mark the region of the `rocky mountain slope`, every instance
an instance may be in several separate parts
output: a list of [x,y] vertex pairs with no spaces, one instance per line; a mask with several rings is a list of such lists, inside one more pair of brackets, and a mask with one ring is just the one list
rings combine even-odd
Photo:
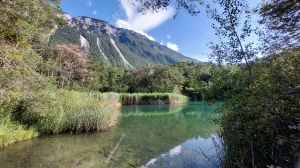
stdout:
[[146,36],[140,34],[133,31],[115,27],[104,21],[99,20],[87,17],[78,17],[72,18],[66,14],[62,16],[68,21],[68,25],[64,27],[59,27],[54,34],[50,37],[50,41],[57,44],[68,43],[76,44],[81,46],[82,51],[102,60],[107,65],[115,66],[121,63],[128,67],[138,67],[150,64],[159,64],[168,65],[186,61],[195,62],[199,62],[197,60],[187,57],[160,44],[154,41],[149,40]]

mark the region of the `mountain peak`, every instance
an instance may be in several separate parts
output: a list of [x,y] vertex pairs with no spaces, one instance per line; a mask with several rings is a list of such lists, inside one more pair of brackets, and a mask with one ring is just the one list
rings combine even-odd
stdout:
[[162,45],[154,41],[149,40],[147,37],[134,31],[115,27],[109,24],[108,22],[84,16],[80,16],[70,19],[66,13],[62,17],[68,19],[68,26],[59,28],[51,38],[51,43],[71,43],[80,45],[83,51],[103,61],[108,65],[117,65],[121,63],[129,67],[137,67],[149,64],[160,64],[167,65],[187,61],[199,62],[199,61],[189,58]]
[[81,31],[85,31],[92,34],[98,34],[100,33],[109,35],[113,35],[117,32],[117,28],[116,28],[113,26],[104,21],[88,17],[83,16],[79,16],[74,18],[68,22],[68,26],[76,28],[76,29]]
[[71,20],[72,18],[69,14],[62,12],[64,13],[58,14],[58,17],[60,17],[67,21]]

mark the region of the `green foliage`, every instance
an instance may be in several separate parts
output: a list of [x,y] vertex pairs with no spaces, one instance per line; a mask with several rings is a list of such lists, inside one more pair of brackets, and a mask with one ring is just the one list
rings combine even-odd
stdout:
[[276,51],[293,47],[299,47],[299,27],[298,23],[300,18],[299,9],[300,11],[300,6],[298,1],[290,0],[268,0],[259,5],[255,10],[261,17],[259,23],[267,27],[267,31],[260,32],[261,36],[262,44],[261,48],[266,54],[273,53]]
[[283,52],[252,63],[253,71],[250,80],[247,71],[238,71],[233,73],[226,71],[213,75],[212,85],[210,85],[205,99],[212,100],[217,100],[221,99],[226,100],[219,108],[222,116],[218,122],[221,127],[220,134],[224,143],[224,167],[249,167],[253,165],[260,167],[268,165],[277,165],[283,167],[292,167],[294,163],[298,161],[300,147],[299,145],[300,139],[299,122],[300,124],[299,103],[300,102],[299,77],[300,77],[298,64],[300,60],[299,49],[291,49]]
[[[203,88],[210,82],[210,70],[214,65],[187,63],[183,63],[176,65],[167,66],[157,65],[151,65],[134,69],[129,69],[120,64],[116,67],[108,67],[97,59],[89,56],[87,60],[87,70],[88,76],[82,86],[77,78],[73,81],[79,84],[70,88],[77,90],[89,90],[105,92],[132,93],[138,93],[142,92],[147,93],[165,92],[172,93],[184,94],[195,100],[202,100]],[[50,73],[45,71],[45,75]]]
[[[161,65],[151,65],[153,66],[142,67],[144,68],[135,69],[131,71],[133,78],[134,82],[132,82],[131,90],[129,91],[134,92],[167,92],[171,93],[175,92],[180,93],[181,85],[182,80],[183,82],[183,76],[176,69],[172,69],[169,67],[164,67]],[[178,91],[174,89],[178,87]]]
[[221,68],[217,67],[211,70],[211,77],[209,82],[208,85],[204,86],[203,88],[204,96],[204,100],[209,103],[211,102],[222,101],[227,100],[231,98],[236,94],[237,94],[241,92],[240,87],[246,85],[247,79],[246,81],[243,77],[243,73],[241,69],[236,66],[238,65],[235,65],[231,66],[226,66]]
[[[58,8],[56,8],[51,4],[47,1],[40,0],[38,1],[17,0],[13,1],[0,1],[0,13],[2,17],[0,19],[0,41],[4,40],[11,43],[18,44],[26,44],[35,34],[44,33],[54,28],[57,18],[56,13],[58,12]],[[56,4],[60,3],[57,0]]]
[[220,41],[216,43],[210,42],[210,47],[212,51],[210,57],[216,60],[220,65],[224,61],[229,64],[245,62],[249,71],[249,76],[251,73],[251,67],[248,62],[256,58],[256,52],[253,46],[254,42],[249,41],[248,36],[249,38],[254,30],[251,23],[251,16],[248,5],[247,1],[235,0],[215,0],[213,3],[221,7],[219,8],[213,8],[212,5],[207,5],[207,10],[208,16],[215,21],[212,25]]
[[86,83],[85,82],[84,88],[94,91],[101,91],[104,89],[102,88],[106,88],[109,86],[108,79],[108,70],[107,66],[104,65],[104,63],[99,61],[98,59],[91,56],[89,56],[88,59],[88,70],[90,74],[90,76]]
[[[138,2],[138,11],[144,13],[149,10],[153,12],[157,12],[160,9],[165,9],[170,5],[173,0],[161,0],[157,1],[145,0],[132,0],[132,3],[135,4],[135,2]],[[201,12],[196,9],[195,1],[196,2],[201,5],[203,5],[204,1],[202,0],[196,0],[198,1],[192,0],[175,0],[176,14],[174,17],[175,18],[181,9],[183,9],[187,11],[190,15],[194,16],[200,13]]]
[[55,34],[50,37],[50,42],[56,44],[67,44],[71,43],[76,45],[80,45],[79,36],[80,38],[80,33],[79,31],[68,26],[63,26],[65,27],[59,27],[58,30],[56,30]]
[[216,67],[216,65],[202,64],[201,63],[197,64],[186,62],[185,63],[181,63],[174,67],[178,67],[179,71],[184,74],[183,75],[185,79],[183,84],[182,87],[182,94],[186,95],[192,100],[202,100],[203,93],[203,88],[205,88],[209,83],[211,79],[211,70]]

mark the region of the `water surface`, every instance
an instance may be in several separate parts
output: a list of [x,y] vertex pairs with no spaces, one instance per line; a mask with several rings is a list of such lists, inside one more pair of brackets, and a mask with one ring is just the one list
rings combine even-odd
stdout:
[[202,154],[202,151],[209,156],[215,155],[211,140],[217,128],[213,123],[207,120],[207,117],[214,115],[213,110],[209,107],[205,106],[200,102],[187,102],[189,103],[178,105],[151,105],[123,106],[122,111],[122,115],[119,125],[113,130],[102,133],[72,134],[44,136],[14,144],[4,148],[0,149],[0,167],[20,167],[24,168],[41,167],[111,167],[117,168],[134,167],[212,167]]

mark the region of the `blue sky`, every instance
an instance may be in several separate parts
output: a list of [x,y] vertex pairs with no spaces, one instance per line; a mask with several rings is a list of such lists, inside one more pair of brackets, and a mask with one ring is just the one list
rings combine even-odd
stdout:
[[[150,39],[162,44],[189,57],[202,61],[208,61],[208,53],[212,52],[207,45],[210,41],[217,41],[214,31],[211,27],[212,20],[208,19],[206,15],[204,7],[199,7],[201,13],[196,16],[192,16],[183,10],[181,10],[178,16],[174,20],[175,10],[173,7],[168,7],[168,10],[162,10],[157,13],[152,13],[150,12],[144,15],[136,11],[136,7],[132,5],[126,0],[103,0],[61,0],[61,9],[72,17],[81,16],[86,16],[106,21],[114,26],[122,28],[130,29],[145,35]],[[252,0],[250,5],[255,7],[259,0]]]

